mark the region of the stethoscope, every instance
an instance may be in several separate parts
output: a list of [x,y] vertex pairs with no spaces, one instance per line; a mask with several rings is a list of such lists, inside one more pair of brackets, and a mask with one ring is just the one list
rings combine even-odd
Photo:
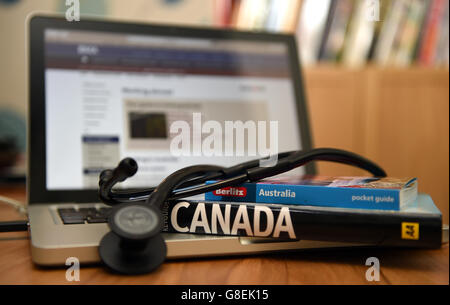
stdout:
[[[104,203],[114,207],[108,218],[108,224],[111,231],[104,236],[100,243],[99,252],[101,259],[108,267],[117,272],[127,274],[142,274],[150,272],[162,264],[166,256],[167,249],[161,233],[163,223],[162,219],[161,208],[167,200],[179,199],[201,194],[223,188],[237,185],[247,182],[254,182],[289,171],[312,161],[330,161],[350,165],[366,170],[376,177],[386,177],[385,171],[375,163],[357,154],[339,149],[322,148],[306,151],[296,151],[280,153],[275,166],[260,167],[261,158],[229,167],[225,167],[214,165],[197,165],[186,167],[176,171],[167,177],[156,187],[138,191],[120,190],[112,190],[116,184],[124,181],[135,174],[139,168],[136,161],[130,158],[123,159],[115,169],[103,171],[100,176],[99,185],[99,196]],[[211,183],[206,181],[216,181]]]

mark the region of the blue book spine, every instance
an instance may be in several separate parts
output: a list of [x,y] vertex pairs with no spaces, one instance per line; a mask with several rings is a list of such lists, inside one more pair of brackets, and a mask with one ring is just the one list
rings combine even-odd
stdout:
[[400,190],[362,188],[338,187],[313,186],[305,185],[274,184],[252,183],[245,183],[239,186],[226,188],[206,193],[205,200],[240,202],[268,203],[301,205],[345,208],[387,210],[400,210]]

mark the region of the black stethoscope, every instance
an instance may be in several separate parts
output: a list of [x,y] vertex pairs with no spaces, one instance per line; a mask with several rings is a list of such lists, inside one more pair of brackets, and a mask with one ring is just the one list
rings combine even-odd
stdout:
[[[167,249],[161,234],[163,224],[161,210],[164,203],[168,200],[184,198],[247,182],[253,182],[283,173],[313,161],[330,161],[354,166],[365,170],[377,177],[386,177],[385,171],[375,163],[357,154],[342,150],[325,148],[306,151],[298,151],[279,153],[276,165],[269,167],[260,167],[260,159],[245,162],[231,167],[224,167],[212,165],[197,165],[186,167],[175,172],[167,177],[156,187],[138,191],[113,190],[114,186],[132,176],[137,172],[138,167],[136,161],[130,158],[123,159],[115,170],[106,170],[101,173],[99,183],[99,196],[104,203],[114,207],[108,218],[108,223],[111,231],[104,236],[100,243],[99,252],[101,259],[109,268],[120,273],[129,274],[141,274],[150,272],[162,264],[166,256]],[[205,183],[212,180],[220,180],[210,184]]]

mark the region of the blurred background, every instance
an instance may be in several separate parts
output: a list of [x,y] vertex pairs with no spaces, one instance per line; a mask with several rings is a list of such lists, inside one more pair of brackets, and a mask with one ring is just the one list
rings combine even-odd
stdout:
[[[296,35],[303,71],[315,147],[337,147],[354,151],[378,162],[393,176],[415,176],[419,178],[419,190],[430,194],[444,214],[444,220],[448,224],[449,195],[449,0],[141,0],[80,0],[81,18],[89,15],[129,21],[165,23],[211,27],[234,28],[253,31],[283,32]],[[32,12],[64,13],[67,8],[65,0],[0,0],[0,181],[23,181],[27,100],[26,17]],[[359,170],[332,164],[319,164],[320,174],[351,175],[363,174]]]

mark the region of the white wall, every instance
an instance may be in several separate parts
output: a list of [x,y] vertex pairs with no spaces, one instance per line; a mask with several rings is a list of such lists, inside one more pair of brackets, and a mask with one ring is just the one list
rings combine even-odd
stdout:
[[[21,0],[17,3],[12,5],[0,5],[0,108],[8,107],[26,116],[27,106],[27,74],[25,42],[26,38],[26,16],[33,11],[50,12],[56,12],[64,8],[65,0]],[[207,25],[213,23],[214,5],[214,0],[185,0],[168,5],[162,0],[106,0],[109,16],[115,19],[170,23]],[[81,18],[83,18],[83,0],[81,0]]]
[[162,23],[171,23],[197,25],[209,25],[213,23],[214,15],[214,4],[215,0],[183,0],[169,5],[165,5],[163,0],[108,0],[110,16],[121,20],[128,19],[142,21],[148,21]]
[[54,12],[57,7],[57,0],[24,0],[12,5],[0,5],[0,107],[7,107],[17,111],[25,115],[26,111],[27,91],[26,68],[25,35],[25,29],[26,17],[30,12],[35,11]]

